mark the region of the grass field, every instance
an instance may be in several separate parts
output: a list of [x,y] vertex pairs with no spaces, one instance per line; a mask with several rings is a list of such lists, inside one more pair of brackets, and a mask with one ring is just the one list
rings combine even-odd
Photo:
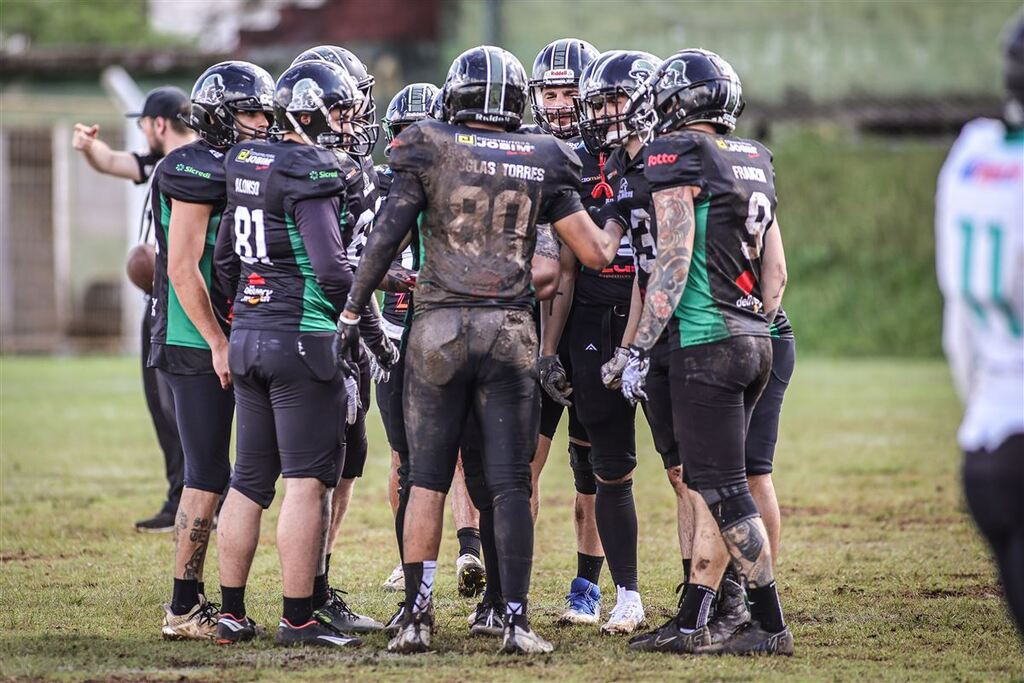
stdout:
[[[557,644],[553,656],[518,660],[494,656],[495,641],[467,637],[464,617],[472,606],[453,591],[454,531],[446,529],[438,596],[440,653],[411,659],[385,654],[383,636],[370,637],[366,647],[354,654],[274,649],[268,642],[228,649],[206,644],[161,642],[158,635],[160,605],[169,596],[172,538],[134,534],[130,522],[156,509],[162,492],[161,465],[142,400],[135,361],[126,358],[36,359],[0,358],[0,677],[117,680],[498,680],[1020,680],[1024,674],[1021,647],[1003,610],[1000,590],[985,551],[964,512],[957,480],[958,455],[953,439],[960,412],[942,362],[801,360],[785,407],[776,478],[784,513],[783,550],[778,572],[784,606],[796,638],[797,656],[780,660],[698,659],[630,653],[621,638],[600,637],[593,629],[557,629],[553,623],[575,566],[571,519],[572,485],[561,434],[543,478],[532,597],[534,624]],[[334,565],[353,606],[383,619],[393,611],[395,598],[377,588],[397,560],[384,488],[388,451],[374,414],[367,476],[360,482]],[[636,489],[641,525],[641,587],[651,621],[661,622],[672,611],[679,574],[671,494],[648,436],[642,437]],[[255,562],[248,600],[251,614],[263,624],[274,624],[280,609],[272,508]],[[216,585],[214,549],[207,582]],[[601,589],[613,592],[605,570]]]

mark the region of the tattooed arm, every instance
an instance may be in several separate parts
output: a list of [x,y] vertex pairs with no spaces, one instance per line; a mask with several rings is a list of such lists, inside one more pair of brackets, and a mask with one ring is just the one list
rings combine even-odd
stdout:
[[688,278],[694,240],[695,223],[693,198],[699,191],[699,187],[681,186],[653,192],[653,199],[658,229],[656,262],[648,286],[645,300],[633,346],[647,351],[651,349],[661,334],[681,299]]

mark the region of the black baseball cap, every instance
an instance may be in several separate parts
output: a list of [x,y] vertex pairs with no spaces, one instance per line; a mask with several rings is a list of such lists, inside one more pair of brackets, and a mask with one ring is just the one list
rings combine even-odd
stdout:
[[185,114],[188,110],[189,98],[181,89],[171,86],[164,86],[152,90],[148,93],[141,112],[129,113],[125,116],[130,118],[153,117],[162,117],[168,119],[177,119],[180,114]]

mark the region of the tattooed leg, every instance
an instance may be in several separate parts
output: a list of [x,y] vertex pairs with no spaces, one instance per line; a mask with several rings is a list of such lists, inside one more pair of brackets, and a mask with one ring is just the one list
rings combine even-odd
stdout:
[[751,588],[767,586],[773,582],[772,560],[767,531],[760,517],[755,517],[740,522],[721,533],[732,558],[735,562],[740,574],[744,577]]
[[176,546],[175,578],[187,580],[203,581],[203,566],[213,526],[213,521],[220,495],[218,494],[185,487],[179,505],[176,527]]

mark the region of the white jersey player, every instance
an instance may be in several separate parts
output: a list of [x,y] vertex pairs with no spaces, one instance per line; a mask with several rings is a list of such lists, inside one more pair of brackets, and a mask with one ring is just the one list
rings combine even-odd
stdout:
[[1024,16],[1017,19],[1006,39],[1005,81],[1008,97],[1004,121],[981,119],[967,123],[952,149],[939,177],[936,216],[936,243],[938,278],[945,300],[943,346],[950,363],[957,389],[967,409],[957,437],[965,455],[963,474],[965,494],[971,513],[995,554],[1011,613],[1024,632],[1024,435],[1024,103]]

